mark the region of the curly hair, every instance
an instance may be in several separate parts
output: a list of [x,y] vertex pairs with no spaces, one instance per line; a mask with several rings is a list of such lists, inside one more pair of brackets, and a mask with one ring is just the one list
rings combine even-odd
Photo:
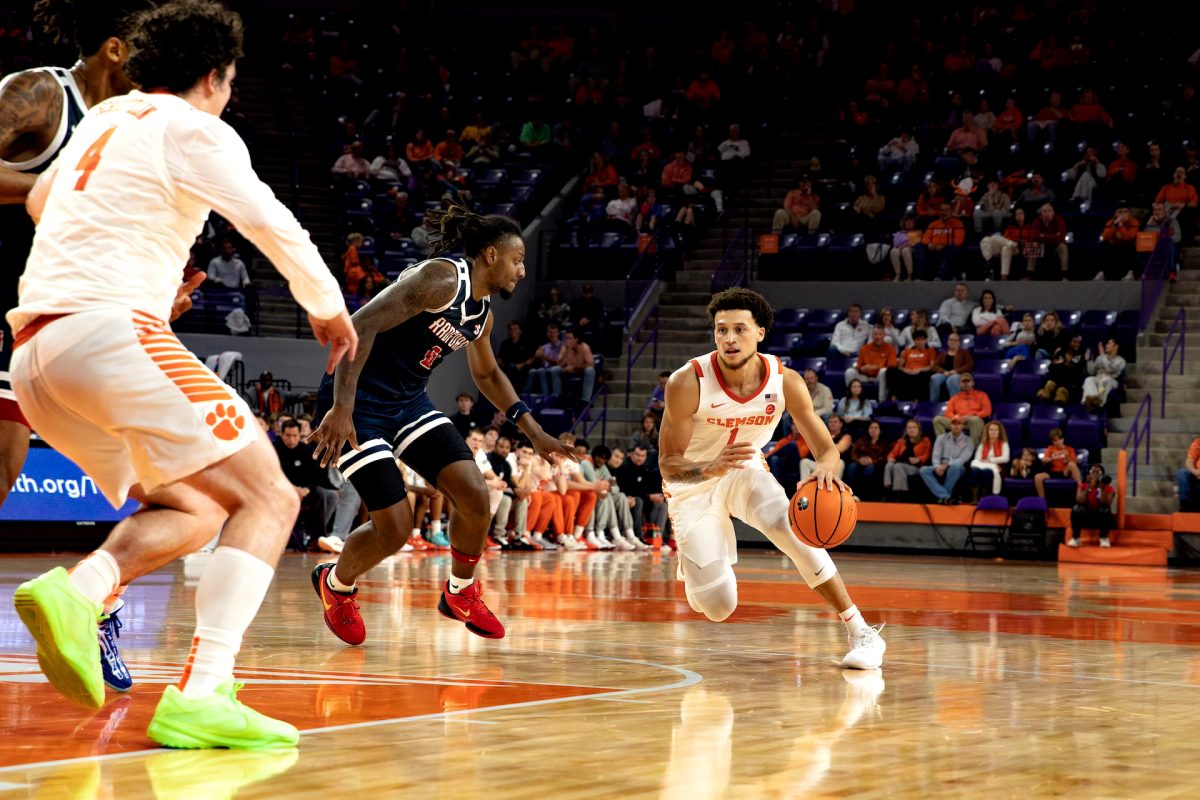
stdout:
[[436,209],[426,212],[423,222],[425,229],[430,232],[430,241],[433,245],[431,256],[438,256],[451,250],[461,242],[467,257],[476,258],[487,246],[496,245],[508,237],[522,238],[522,230],[514,219],[499,215],[477,215],[463,206],[455,204],[445,209]]
[[730,310],[746,310],[750,312],[757,326],[770,330],[773,325],[773,312],[769,303],[762,295],[751,290],[739,287],[734,287],[720,292],[713,296],[707,308],[708,319],[711,327],[715,322],[716,314],[721,311]]
[[132,51],[126,68],[132,79],[146,89],[164,89],[173,93],[181,93],[191,88],[214,69],[221,74],[243,54],[243,23],[238,14],[211,0],[171,0],[140,17],[129,43]]
[[73,42],[77,47],[82,58],[96,53],[107,39],[114,37],[127,42],[134,29],[139,14],[156,6],[155,0],[107,0],[100,2],[93,0],[35,0],[32,17],[47,33],[55,44]]

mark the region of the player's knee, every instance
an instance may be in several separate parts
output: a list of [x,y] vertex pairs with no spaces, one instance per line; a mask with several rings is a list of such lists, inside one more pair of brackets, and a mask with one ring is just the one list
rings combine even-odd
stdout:
[[726,582],[719,588],[702,592],[695,596],[695,601],[701,611],[710,621],[721,622],[730,617],[737,607],[737,594],[731,583]]

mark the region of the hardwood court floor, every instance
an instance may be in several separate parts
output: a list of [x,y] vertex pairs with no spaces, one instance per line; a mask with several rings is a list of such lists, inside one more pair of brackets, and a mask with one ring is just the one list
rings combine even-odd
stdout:
[[1200,796],[1200,737],[1195,736],[1200,697],[1200,572],[849,555],[836,558],[855,599],[871,621],[886,621],[887,659],[883,672],[846,672],[836,665],[846,647],[842,627],[776,554],[750,550],[738,565],[741,605],[729,622],[712,624],[691,613],[674,578],[674,555],[517,553],[489,556],[483,573],[487,597],[508,625],[507,639],[484,641],[435,613],[436,592],[448,573],[448,557],[400,555],[370,573],[360,595],[370,637],[363,648],[344,647],[324,628],[308,577],[314,558],[287,555],[238,662],[244,700],[305,730],[298,752],[156,751],[143,732],[162,687],[177,678],[190,641],[197,562],[178,563],[135,584],[128,592],[121,645],[138,685],[97,712],[78,710],[54,693],[38,672],[30,641],[10,605],[16,583],[60,561],[45,557],[9,557],[0,562],[0,798],[392,798],[714,798],[1189,798]]

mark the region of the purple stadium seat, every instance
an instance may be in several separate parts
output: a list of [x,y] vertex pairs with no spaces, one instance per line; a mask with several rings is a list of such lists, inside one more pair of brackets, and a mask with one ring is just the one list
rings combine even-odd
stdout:
[[1028,429],[1028,441],[1039,447],[1043,447],[1049,444],[1049,432],[1055,428],[1061,428],[1065,430],[1067,419],[1066,410],[1061,406],[1054,405],[1048,406],[1039,406],[1033,407]]

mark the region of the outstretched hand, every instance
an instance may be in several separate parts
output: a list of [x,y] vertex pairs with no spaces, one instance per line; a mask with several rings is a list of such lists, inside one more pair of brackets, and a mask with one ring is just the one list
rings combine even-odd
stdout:
[[199,271],[177,288],[177,292],[172,304],[169,321],[174,321],[193,307],[191,294],[198,289],[207,278],[207,274],[203,271]]
[[318,427],[306,437],[306,443],[316,443],[313,454],[313,459],[319,459],[322,468],[327,467],[331,461],[337,461],[347,441],[354,450],[361,449],[358,443],[351,412],[335,404],[327,413]]
[[537,430],[530,438],[530,442],[536,453],[550,463],[557,464],[566,459],[576,462],[580,462],[580,457],[576,451],[548,434],[543,430]]
[[326,366],[326,374],[333,374],[337,365],[343,357],[352,362],[357,354],[358,336],[348,313],[344,307],[338,315],[330,319],[322,320],[309,315],[309,320],[316,339],[321,346],[330,345],[330,351]]

